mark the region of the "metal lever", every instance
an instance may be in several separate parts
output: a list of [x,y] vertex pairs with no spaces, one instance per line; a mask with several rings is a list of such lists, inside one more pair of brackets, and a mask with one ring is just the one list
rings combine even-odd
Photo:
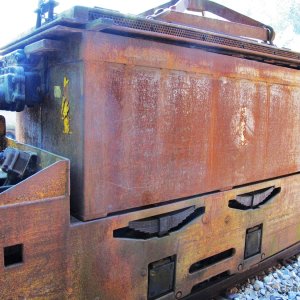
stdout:
[[[272,27],[269,26],[242,14],[215,2],[207,0],[179,0],[176,4],[169,7],[169,9],[161,10],[148,17],[150,18],[174,22],[182,23],[186,25],[205,25],[204,27],[209,29],[214,27],[217,32],[222,32],[228,34],[232,34],[232,32],[238,32],[238,35],[262,40],[271,44],[275,37],[275,33]],[[229,29],[228,22],[222,26],[223,21],[206,18],[203,21],[197,20],[202,17],[184,13],[185,17],[179,15],[188,10],[191,11],[202,12],[203,16],[205,11],[212,13],[234,23],[231,26],[238,28]],[[191,19],[189,21],[186,15]],[[242,27],[240,29],[236,26]],[[213,20],[213,22],[208,20]]]
[[19,49],[4,57],[5,60],[2,67],[0,67],[0,110],[15,111],[19,112],[23,111],[26,106],[30,107],[42,103],[41,84],[41,77],[39,73],[35,71],[29,60],[23,50]]

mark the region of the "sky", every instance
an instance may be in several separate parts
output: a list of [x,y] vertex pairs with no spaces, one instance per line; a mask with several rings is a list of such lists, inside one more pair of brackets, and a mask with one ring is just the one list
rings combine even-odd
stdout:
[[[234,9],[273,27],[276,33],[275,44],[281,47],[286,47],[300,52],[300,32],[297,32],[296,24],[291,16],[293,16],[293,11],[300,11],[300,0],[217,0],[214,1]],[[21,33],[34,26],[36,18],[34,11],[37,6],[38,0],[0,0],[0,46],[4,45],[12,40]],[[137,14],[152,7],[164,2],[164,0],[57,0],[60,4],[55,11],[60,12],[75,5],[94,6],[110,8],[125,13],[130,13]],[[296,21],[299,16],[294,14]],[[297,31],[300,30],[300,23]]]

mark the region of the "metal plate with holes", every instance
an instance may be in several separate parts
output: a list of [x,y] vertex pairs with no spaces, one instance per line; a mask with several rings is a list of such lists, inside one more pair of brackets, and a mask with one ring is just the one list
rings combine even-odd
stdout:
[[[145,32],[151,32],[164,35],[174,36],[178,38],[186,38],[207,43],[215,44],[215,46],[224,47],[228,47],[254,52],[260,52],[261,55],[264,54],[275,56],[281,56],[285,58],[296,60],[300,59],[299,53],[288,51],[275,47],[264,45],[249,41],[233,38],[225,35],[215,34],[189,27],[177,25],[159,21],[143,19],[144,18],[134,18],[118,14],[112,14],[108,15],[107,12],[99,10],[94,10],[90,9],[88,12],[88,21],[92,21],[100,18],[111,19],[114,25],[126,28],[144,31]],[[74,16],[80,17],[80,7],[78,10],[74,10]]]
[[[213,47],[225,50],[233,50],[241,55],[243,53],[251,59],[256,56],[262,61],[264,56],[270,59],[266,62],[274,63],[279,59],[278,64],[284,64],[289,61],[289,64],[293,63],[293,67],[298,67],[300,59],[300,54],[295,52],[265,44],[261,44],[254,41],[233,37],[223,34],[219,34],[186,26],[148,19],[130,15],[124,15],[116,12],[98,8],[92,8],[77,6],[65,12],[52,22],[41,27],[12,43],[1,49],[1,53],[4,54],[17,48],[29,42],[28,38],[38,33],[42,38],[49,37],[49,33],[53,38],[53,34],[47,31],[57,25],[59,27],[67,25],[69,34],[81,31],[77,28],[86,24],[88,29],[90,23],[98,19],[107,20],[110,24],[106,27],[111,29],[118,33],[122,32],[134,33],[163,38],[191,43],[200,44],[208,48]],[[37,42],[37,38],[33,38],[33,42]]]

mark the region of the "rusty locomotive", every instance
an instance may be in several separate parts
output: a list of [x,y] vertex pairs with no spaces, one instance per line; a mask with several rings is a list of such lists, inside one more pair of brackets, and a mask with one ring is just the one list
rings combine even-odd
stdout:
[[[0,66],[0,109],[17,112],[17,139],[5,138],[5,119],[0,119],[1,170],[0,205],[0,281],[1,299],[206,299],[240,279],[281,259],[300,252],[300,54],[273,46],[274,33],[273,28],[209,0],[170,1],[158,8],[134,16],[100,8],[75,7],[55,17],[53,13],[55,1],[41,1],[36,28],[3,48]],[[198,14],[208,11],[227,20],[207,18]],[[199,12],[190,14],[186,10]]]

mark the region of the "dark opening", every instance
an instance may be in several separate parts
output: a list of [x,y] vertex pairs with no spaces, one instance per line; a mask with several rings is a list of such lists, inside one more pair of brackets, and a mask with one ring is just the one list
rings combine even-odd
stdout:
[[193,293],[201,290],[211,286],[221,281],[230,277],[230,273],[228,270],[210,278],[193,286],[191,293]]
[[262,236],[263,223],[252,228],[248,228],[246,232],[245,246],[244,259],[246,259],[255,255],[259,254],[261,252]]
[[199,261],[191,265],[191,266],[189,269],[189,273],[193,273],[200,270],[213,265],[226,259],[232,257],[235,253],[235,249],[233,248],[227,250]]
[[152,300],[156,299],[173,291],[174,291],[175,276],[176,266],[176,255],[169,257],[163,259],[149,264],[148,269],[148,300]]
[[18,264],[23,263],[23,244],[18,244],[12,246],[4,247],[4,266],[7,267]]
[[[278,188],[274,188],[270,194],[266,194],[267,190],[271,188],[267,188],[240,195],[237,196],[237,199],[231,200],[229,201],[228,206],[229,207],[234,209],[243,210],[255,209],[260,207],[260,206],[264,205],[270,201],[276,196],[280,193],[281,189],[280,187],[276,187]],[[260,199],[256,201],[254,200],[260,197]]]
[[[153,232],[151,233],[147,232],[143,232],[140,230],[135,230],[129,226],[121,228],[115,229],[113,232],[113,237],[116,238],[138,239],[142,239],[146,240],[155,237],[162,237],[173,232],[175,232],[181,229],[205,213],[205,207],[200,207],[195,209],[192,213],[187,216],[184,216],[183,220],[178,221],[178,225],[169,229],[164,235],[160,235],[159,232]],[[148,229],[150,226],[146,223],[151,224],[156,220],[160,219],[165,216],[170,215],[174,216],[176,214],[183,212],[188,209],[184,208],[186,209],[171,212],[166,214],[158,215],[150,217],[145,219],[135,220],[141,222],[147,222],[141,227]],[[159,221],[156,223],[160,223]]]

